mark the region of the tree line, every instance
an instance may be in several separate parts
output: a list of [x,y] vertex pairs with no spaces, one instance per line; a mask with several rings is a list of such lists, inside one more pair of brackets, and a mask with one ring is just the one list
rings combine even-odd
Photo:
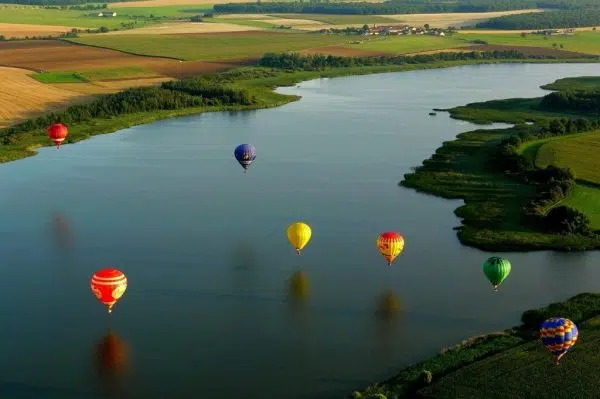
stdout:
[[463,52],[443,52],[432,54],[419,54],[411,56],[396,56],[348,57],[318,54],[303,56],[297,53],[282,53],[278,54],[270,53],[266,53],[259,61],[259,66],[281,69],[294,70],[321,70],[327,68],[335,68],[359,66],[390,65],[413,64],[422,64],[447,61],[474,60],[501,59],[520,59],[535,58],[550,59],[556,57],[551,55],[544,55],[526,56],[524,53],[512,50],[494,51],[483,52],[479,51]]
[[533,161],[519,154],[519,147],[527,142],[539,139],[569,134],[586,132],[600,129],[600,119],[593,120],[582,118],[558,118],[548,121],[543,121],[531,126],[518,126],[513,129],[516,133],[502,140],[496,150],[491,162],[494,169],[516,177],[524,183],[536,185],[536,196],[524,206],[522,210],[525,217],[532,224],[547,231],[565,234],[581,234],[588,235],[593,233],[589,217],[578,210],[565,206],[554,207],[547,213],[548,208],[569,196],[575,186],[575,176],[569,168],[560,168],[551,165],[543,169],[537,168]]
[[600,25],[600,7],[594,8],[562,11],[558,11],[538,13],[530,13],[514,15],[509,15],[495,18],[476,24],[476,28],[495,29],[553,29],[582,27],[595,26]]
[[442,2],[435,0],[394,0],[381,3],[355,2],[351,3],[325,2],[312,0],[306,1],[255,3],[231,3],[214,5],[214,11],[218,13],[299,13],[322,14],[361,15],[386,14],[439,13],[478,12],[485,12],[541,8],[568,9],[598,6],[597,0],[461,0],[454,2]]
[[561,111],[564,110],[574,111],[588,113],[595,113],[600,116],[600,90],[568,90],[566,91],[560,91],[551,93],[543,97],[540,104],[545,109]]
[[132,113],[166,110],[174,110],[194,107],[211,106],[251,105],[256,103],[256,98],[245,89],[233,88],[216,84],[203,77],[163,83],[160,87],[140,88],[133,88],[118,93],[101,96],[91,103],[71,106],[61,112],[48,114],[10,127],[0,131],[0,142],[5,145],[12,145],[17,144],[31,135],[46,135],[45,129],[52,123],[61,122],[68,124],[80,123],[97,118],[110,118]]

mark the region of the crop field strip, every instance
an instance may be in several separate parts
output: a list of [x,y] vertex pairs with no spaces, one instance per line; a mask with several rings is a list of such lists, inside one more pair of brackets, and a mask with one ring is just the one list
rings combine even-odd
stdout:
[[600,391],[600,383],[596,371],[600,366],[600,358],[597,354],[597,349],[600,345],[600,330],[597,326],[581,327],[578,343],[562,360],[560,366],[556,367],[546,348],[538,340],[532,341],[476,362],[449,374],[434,382],[431,386],[420,391],[424,398],[447,399],[453,398],[470,399],[503,399],[509,397],[513,399],[527,398],[546,399],[563,397],[592,398]]

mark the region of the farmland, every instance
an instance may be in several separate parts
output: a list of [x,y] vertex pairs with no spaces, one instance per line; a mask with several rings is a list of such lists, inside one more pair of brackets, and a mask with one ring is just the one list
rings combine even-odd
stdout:
[[543,12],[543,10],[537,9],[528,9],[526,10],[503,11],[497,12],[469,13],[450,13],[428,14],[406,14],[386,15],[386,17],[401,22],[414,25],[421,26],[427,23],[434,27],[445,28],[450,26],[459,27],[474,25],[479,22],[485,21],[489,19],[507,15],[511,15],[536,12]]
[[600,146],[600,131],[590,134],[578,135],[550,141],[544,144],[538,149],[535,161],[536,166],[543,168],[549,165],[553,165],[561,167],[568,167],[572,169],[577,179],[600,185],[600,157],[598,157]]
[[574,348],[563,359],[559,367],[554,366],[551,355],[539,340],[532,341],[476,362],[447,375],[435,382],[432,386],[421,391],[422,397],[440,399],[452,398],[479,399],[484,395],[486,399],[515,398],[537,398],[542,399],[574,397],[581,398],[593,398],[600,389],[600,382],[595,372],[600,366],[600,358],[596,355],[600,344],[600,327],[595,319],[586,326],[580,326],[580,338]]
[[572,36],[563,36],[565,35],[547,37],[542,35],[529,34],[524,37],[518,34],[511,33],[495,34],[461,33],[460,36],[469,41],[477,40],[484,41],[491,45],[518,46],[522,46],[548,48],[557,47],[565,50],[590,54],[600,54],[600,32],[594,31],[584,31],[582,32],[577,32]]
[[426,51],[448,49],[460,47],[469,46],[470,44],[459,38],[453,37],[443,37],[427,35],[412,35],[408,36],[393,36],[365,41],[359,44],[350,44],[346,46],[353,49],[358,49],[366,51],[374,51],[392,53],[396,54],[411,53]]
[[[478,399],[483,398],[499,399],[504,398],[565,398],[569,397],[592,398],[600,387],[595,371],[600,364],[600,359],[597,355],[600,342],[600,294],[582,293],[563,302],[552,303],[541,309],[528,310],[522,314],[520,325],[506,330],[469,338],[452,347],[442,349],[436,356],[417,364],[411,365],[387,381],[370,386],[363,391],[355,393],[352,397],[357,398],[380,397],[412,398],[419,397],[435,399],[466,398]],[[554,357],[539,340],[539,327],[542,321],[552,317],[564,317],[573,321],[578,327],[579,335],[576,345],[561,359],[560,366],[554,366]],[[424,377],[426,371],[432,375],[429,383]]]
[[164,56],[187,60],[218,60],[223,59],[260,57],[266,52],[297,51],[310,48],[345,44],[352,39],[346,36],[297,33],[256,32],[246,32],[211,34],[170,35],[125,35],[116,41],[110,36],[97,35],[74,39],[74,42],[96,46],[111,48],[122,51],[143,55]]
[[0,127],[6,127],[9,122],[26,119],[43,112],[54,109],[62,108],[82,95],[41,83],[29,77],[30,71],[14,68],[0,67],[0,80],[2,83],[0,86]]

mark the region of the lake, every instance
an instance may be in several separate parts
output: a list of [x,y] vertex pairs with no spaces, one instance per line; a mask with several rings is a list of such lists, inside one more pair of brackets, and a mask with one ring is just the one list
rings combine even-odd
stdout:
[[[303,96],[302,100],[269,110],[204,114],[139,126],[64,147],[42,149],[37,156],[0,166],[1,247],[4,282],[0,295],[0,313],[4,316],[0,333],[0,396],[14,398],[126,397],[131,398],[336,398],[396,373],[404,366],[429,357],[469,336],[517,325],[522,311],[600,288],[599,253],[572,254],[545,252],[507,254],[514,271],[495,293],[480,268],[490,254],[460,245],[452,228],[460,224],[452,212],[463,203],[425,195],[397,186],[404,174],[422,163],[441,143],[477,126],[449,118],[446,113],[428,116],[432,108],[445,108],[485,100],[544,95],[539,86],[563,77],[599,74],[596,64],[502,64],[315,80],[279,91]],[[114,265],[128,276],[129,288],[110,316],[92,294],[89,283],[94,270]],[[375,246],[378,233],[397,230],[405,236],[405,250],[390,268]],[[313,237],[299,257],[285,236],[289,224],[300,219],[313,226]],[[377,299],[388,291],[401,298],[403,311],[390,320],[375,317]],[[248,142],[257,146],[257,159],[246,175],[232,156],[235,145]],[[288,288],[290,278],[302,271],[311,291],[302,295]],[[109,344],[100,344],[111,330]]]

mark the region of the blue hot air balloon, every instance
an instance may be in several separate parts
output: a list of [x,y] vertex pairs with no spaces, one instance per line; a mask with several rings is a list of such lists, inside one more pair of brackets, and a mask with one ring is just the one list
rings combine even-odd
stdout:
[[237,146],[234,151],[234,155],[236,159],[244,169],[244,173],[249,168],[252,163],[256,158],[256,150],[254,146],[250,144],[242,144]]

